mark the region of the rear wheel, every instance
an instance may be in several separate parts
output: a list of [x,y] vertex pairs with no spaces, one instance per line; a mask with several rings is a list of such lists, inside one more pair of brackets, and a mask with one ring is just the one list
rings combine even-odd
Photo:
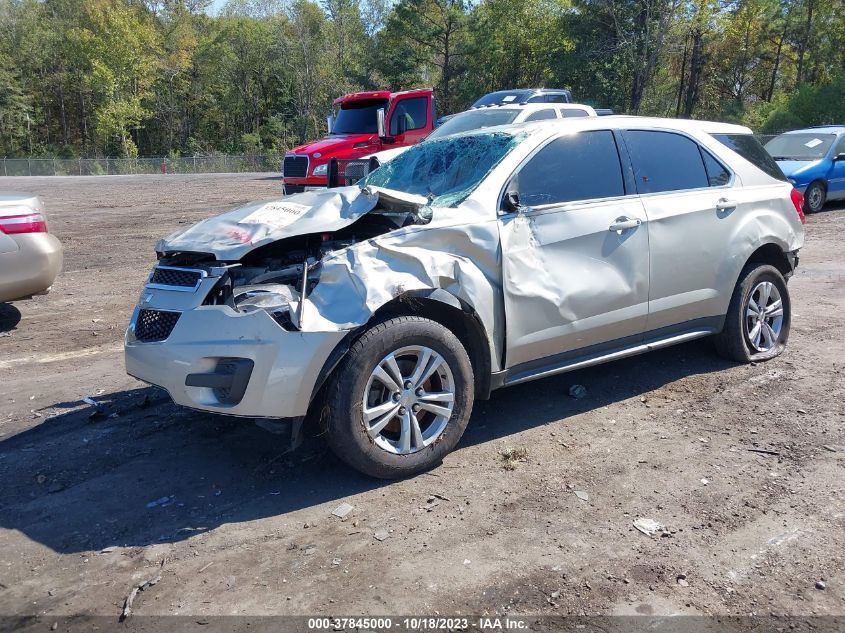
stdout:
[[782,353],[788,339],[791,320],[791,304],[786,282],[779,270],[768,264],[750,263],[743,269],[731,299],[723,331],[716,338],[716,348],[722,356],[740,362],[751,362],[768,360]]
[[826,201],[826,189],[823,183],[816,181],[808,186],[804,194],[805,204],[805,211],[808,213],[815,213],[821,211]]
[[474,382],[472,369],[467,353],[455,335],[437,322],[419,317],[397,317],[376,325],[357,340],[334,375],[328,391],[328,411],[324,419],[327,442],[338,457],[356,469],[374,477],[395,478],[416,474],[436,465],[455,447],[467,425],[473,402]]

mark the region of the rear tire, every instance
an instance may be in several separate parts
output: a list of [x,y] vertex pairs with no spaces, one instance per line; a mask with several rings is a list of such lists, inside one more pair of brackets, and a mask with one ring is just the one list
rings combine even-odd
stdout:
[[826,201],[826,188],[822,182],[818,181],[813,181],[807,188],[804,195],[805,205],[805,213],[816,213],[821,211]]
[[730,302],[723,331],[715,337],[716,348],[719,354],[728,359],[743,363],[765,361],[780,355],[783,351],[788,339],[791,321],[791,304],[786,282],[780,271],[771,265],[753,262],[746,265],[741,273]]
[[457,445],[468,423],[474,399],[474,380],[472,367],[466,351],[455,335],[439,323],[422,317],[404,316],[386,320],[366,331],[353,345],[331,379],[327,393],[327,410],[323,420],[327,443],[339,458],[357,470],[374,477],[389,479],[411,476],[429,469],[438,464]]

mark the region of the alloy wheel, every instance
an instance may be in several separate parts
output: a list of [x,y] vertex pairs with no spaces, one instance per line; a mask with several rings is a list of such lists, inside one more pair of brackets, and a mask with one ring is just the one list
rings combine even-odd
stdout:
[[425,346],[414,345],[403,347],[388,354],[374,368],[367,382],[363,396],[363,418],[366,430],[373,442],[383,450],[396,454],[409,454],[414,453],[436,442],[443,432],[452,416],[455,398],[455,381],[450,367],[443,357],[434,350]]
[[773,349],[777,344],[780,336],[783,323],[783,305],[781,295],[775,284],[769,281],[762,281],[755,286],[749,295],[745,315],[746,335],[749,345],[759,352],[767,352]]

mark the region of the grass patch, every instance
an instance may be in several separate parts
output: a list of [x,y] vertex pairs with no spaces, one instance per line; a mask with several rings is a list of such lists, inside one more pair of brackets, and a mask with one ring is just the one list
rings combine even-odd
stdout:
[[518,463],[524,463],[528,461],[528,449],[523,447],[516,448],[508,448],[500,452],[500,456],[503,462],[503,468],[506,470],[511,471],[516,469]]

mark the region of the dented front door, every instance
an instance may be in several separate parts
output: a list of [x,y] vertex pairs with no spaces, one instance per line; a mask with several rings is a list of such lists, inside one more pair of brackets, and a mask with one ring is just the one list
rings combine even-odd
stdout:
[[[506,368],[510,369],[525,363],[604,343],[625,339],[622,343],[638,341],[644,331],[648,314],[649,252],[647,219],[640,199],[626,191],[621,174],[617,184],[615,169],[621,169],[612,136],[607,137],[581,138],[565,137],[554,147],[548,146],[529,161],[511,184],[519,193],[521,203],[546,202],[501,216],[500,223],[506,327]],[[569,200],[557,203],[552,198],[605,195],[598,199]],[[578,180],[600,172],[597,182],[583,183]]]

